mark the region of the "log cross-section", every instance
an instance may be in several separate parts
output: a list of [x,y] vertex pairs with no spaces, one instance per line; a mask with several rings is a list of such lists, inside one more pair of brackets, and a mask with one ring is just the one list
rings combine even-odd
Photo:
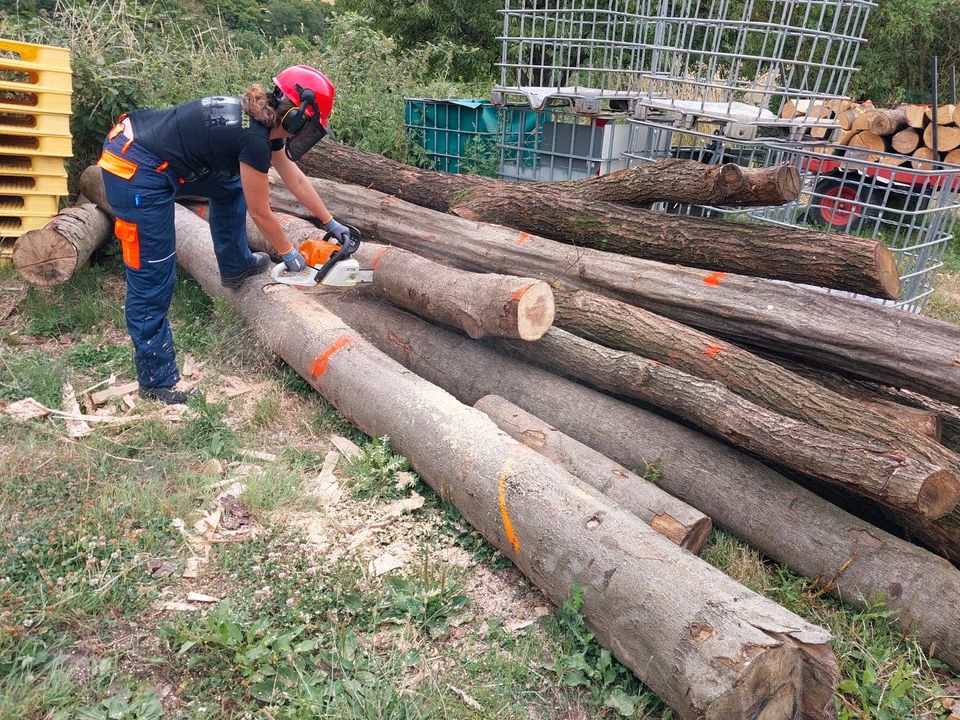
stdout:
[[62,284],[71,278],[75,272],[87,262],[95,250],[112,237],[113,226],[109,216],[93,204],[85,204],[64,209],[41,228],[27,232],[18,238],[13,247],[13,263],[21,277],[31,284],[45,286]]

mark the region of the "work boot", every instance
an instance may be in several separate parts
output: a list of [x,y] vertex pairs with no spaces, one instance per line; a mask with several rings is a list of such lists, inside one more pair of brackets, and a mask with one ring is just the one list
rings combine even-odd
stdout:
[[179,383],[170,387],[139,387],[138,391],[139,397],[146,399],[153,399],[158,400],[168,405],[186,404],[189,399],[198,395],[198,390],[194,387],[183,389],[178,389]]
[[246,279],[262,272],[271,266],[272,262],[268,254],[264,252],[257,252],[253,254],[254,261],[248,268],[238,275],[221,278],[222,285],[227,288],[232,289],[238,289]]

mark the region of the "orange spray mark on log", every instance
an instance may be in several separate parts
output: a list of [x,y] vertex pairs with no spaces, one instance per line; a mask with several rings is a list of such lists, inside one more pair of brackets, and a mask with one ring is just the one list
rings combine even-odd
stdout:
[[527,290],[529,290],[536,283],[530,283],[521,288],[514,292],[511,298],[511,302],[517,302]]
[[703,278],[703,282],[708,285],[715,286],[719,286],[721,280],[727,276],[727,273],[719,272],[715,272]]
[[711,344],[706,347],[706,355],[712,358],[721,353],[724,349],[721,345]]
[[385,255],[390,249],[389,247],[383,247],[373,259],[371,263],[371,269],[376,270],[378,266],[382,259]]
[[526,232],[520,232],[517,239],[516,244],[520,246],[524,245],[527,241],[531,239],[532,235]]
[[520,543],[515,533],[507,510],[505,498],[506,478],[512,466],[512,458],[508,458],[503,466],[499,479],[499,507],[504,528],[505,533],[515,552],[519,553],[520,549]]
[[397,198],[392,196],[388,196],[381,201],[381,206],[389,206],[394,204],[397,202]]
[[351,336],[343,336],[337,340],[314,360],[311,366],[311,373],[314,378],[318,379],[324,374],[327,369],[331,356],[352,342]]

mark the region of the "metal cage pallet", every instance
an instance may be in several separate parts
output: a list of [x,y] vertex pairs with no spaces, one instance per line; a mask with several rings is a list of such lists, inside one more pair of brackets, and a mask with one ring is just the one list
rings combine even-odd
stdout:
[[464,170],[477,172],[484,169],[484,165],[489,165],[489,159],[495,155],[498,132],[501,121],[501,113],[488,102],[482,100],[462,99],[449,99],[406,98],[404,120],[410,142],[429,157],[436,170],[458,174]]
[[681,157],[711,164],[733,162],[749,167],[769,167],[786,163],[796,166],[802,177],[802,191],[798,200],[776,207],[741,209],[659,203],[657,210],[716,217],[732,216],[793,227],[807,227],[830,233],[844,233],[885,242],[897,260],[901,283],[901,297],[889,304],[918,313],[931,293],[960,214],[960,166],[933,161],[920,168],[892,164],[908,158],[885,153],[870,157],[851,148],[822,142],[803,144],[784,142],[775,137],[744,141],[716,134],[717,125],[704,122],[692,128],[678,128],[666,121],[632,119],[629,149],[625,154],[631,163],[653,161],[669,157]]
[[552,98],[567,98],[579,111],[630,110],[638,104],[664,108],[700,102],[699,112],[722,116],[737,113],[755,122],[775,121],[787,97],[826,99],[845,96],[873,4],[868,0],[746,0],[736,5],[726,0],[569,0],[546,3],[535,0],[504,0],[500,83],[494,89],[494,102],[505,102],[512,96],[524,96],[536,109]]

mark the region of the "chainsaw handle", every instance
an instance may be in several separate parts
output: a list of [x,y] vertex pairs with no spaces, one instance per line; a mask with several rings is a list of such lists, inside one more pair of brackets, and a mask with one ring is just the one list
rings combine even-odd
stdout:
[[[324,265],[317,269],[317,283],[321,282],[337,262],[348,258],[359,249],[362,239],[362,235],[359,229],[350,225],[346,225],[350,232],[349,240],[342,245],[330,257]],[[327,232],[323,238],[325,241],[333,237],[331,233]]]

